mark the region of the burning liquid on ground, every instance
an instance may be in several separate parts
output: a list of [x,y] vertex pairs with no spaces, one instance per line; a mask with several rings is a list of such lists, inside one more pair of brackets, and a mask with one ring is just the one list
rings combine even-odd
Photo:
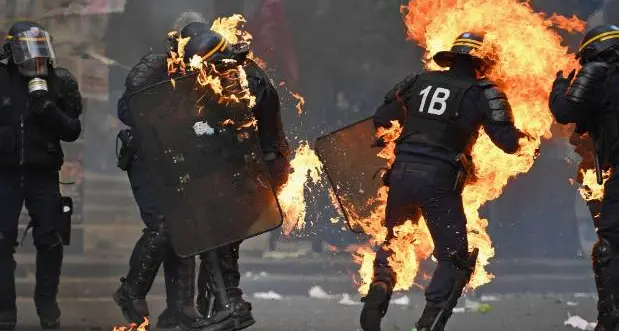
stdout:
[[139,325],[134,323],[132,323],[127,326],[115,326],[112,331],[148,331],[150,327],[150,324],[149,319],[145,317],[143,323]]
[[[487,77],[498,84],[508,95],[513,110],[516,126],[529,135],[531,139],[521,139],[519,152],[513,155],[506,154],[496,147],[482,130],[472,151],[474,172],[463,191],[463,203],[468,222],[467,229],[470,249],[479,248],[479,259],[469,287],[476,288],[491,281],[493,276],[485,270],[494,254],[494,248],[486,230],[489,221],[479,216],[479,208],[487,202],[499,197],[510,179],[529,170],[533,163],[542,138],[551,138],[550,129],[553,120],[547,106],[549,91],[557,71],[575,69],[578,65],[573,56],[568,53],[555,29],[583,32],[585,24],[576,18],[569,18],[535,12],[528,3],[515,0],[415,0],[401,8],[409,39],[425,48],[424,61],[428,69],[439,69],[430,58],[439,51],[449,49],[457,36],[463,32],[485,32],[485,43],[477,55],[491,58],[497,63]],[[411,220],[395,229],[396,239],[391,242],[390,249],[395,253],[389,263],[399,276],[396,290],[409,289],[414,285],[420,262],[431,256],[433,248],[432,240],[423,219],[417,222]],[[388,188],[381,188],[376,197],[377,201],[382,203],[371,217],[357,222],[371,238],[369,246],[357,248],[354,258],[360,265],[359,293],[366,294],[372,278],[373,260],[375,255],[373,247],[383,242],[386,232],[382,224]],[[378,156],[393,162],[393,141]],[[399,127],[394,127],[392,133],[399,134]]]

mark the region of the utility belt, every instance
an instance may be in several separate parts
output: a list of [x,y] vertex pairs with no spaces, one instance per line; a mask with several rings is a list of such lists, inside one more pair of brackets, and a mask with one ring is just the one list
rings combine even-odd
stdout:
[[[469,175],[473,173],[472,158],[464,153],[460,153],[455,157],[454,162],[457,166],[457,172],[456,177],[453,188],[453,191],[458,192],[462,192],[467,179],[468,179]],[[381,174],[383,183],[385,186],[389,187],[390,183],[390,177],[393,172],[400,171],[404,171],[405,167],[394,168],[393,166],[390,168],[381,168],[375,173],[374,178],[379,174]],[[431,158],[435,158],[428,155],[423,155],[426,157]],[[445,162],[446,161],[442,159],[436,158],[435,159]]]
[[[117,165],[121,170],[126,171],[131,167],[132,162],[137,156],[137,146],[133,135],[131,129],[123,129],[117,134],[116,147],[116,152],[118,161]],[[120,140],[121,145],[120,149],[117,147]]]

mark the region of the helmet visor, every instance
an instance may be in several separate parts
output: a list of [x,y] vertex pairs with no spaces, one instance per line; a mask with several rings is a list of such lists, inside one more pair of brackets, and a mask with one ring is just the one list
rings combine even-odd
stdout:
[[40,59],[42,58],[50,60],[55,60],[55,52],[51,40],[51,36],[47,31],[36,28],[31,28],[31,29],[17,34],[13,36],[8,36],[10,43],[13,59],[16,64],[20,64],[26,61],[34,59]]

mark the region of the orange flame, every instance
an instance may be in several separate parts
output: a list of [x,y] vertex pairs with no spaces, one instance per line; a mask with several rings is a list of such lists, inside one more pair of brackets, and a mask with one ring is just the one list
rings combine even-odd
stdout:
[[596,173],[594,169],[581,169],[580,173],[582,176],[582,183],[578,190],[585,201],[598,200],[602,200],[604,192],[604,184],[611,174],[610,170],[605,171],[602,176],[603,180],[603,184],[597,184],[597,177]]
[[[255,96],[251,95],[246,73],[242,65],[237,65],[235,60],[225,60],[224,69],[216,68],[214,64],[210,63],[205,59],[195,55],[189,59],[188,63],[185,62],[185,48],[191,37],[180,38],[180,33],[176,31],[172,31],[167,34],[171,38],[176,38],[178,44],[177,52],[171,51],[167,59],[168,74],[172,76],[185,74],[189,70],[198,72],[197,83],[199,86],[206,87],[214,94],[220,104],[237,104],[243,102],[250,108],[254,107],[256,102]],[[220,34],[232,45],[243,43],[249,44],[252,39],[251,35],[240,27],[246,20],[240,15],[236,14],[229,17],[219,18],[215,19],[212,25],[211,30]],[[174,80],[172,79],[172,85],[175,86]]]
[[304,227],[305,223],[306,204],[304,192],[308,182],[319,183],[323,170],[322,164],[313,150],[306,141],[301,141],[300,146],[296,149],[294,157],[290,163],[292,170],[287,182],[281,189],[278,194],[278,198],[284,214],[283,232],[287,235],[296,228],[300,229]]
[[295,107],[296,111],[297,109],[297,114],[300,115],[303,113],[303,109],[302,108],[305,103],[305,99],[300,94],[290,91],[291,96],[298,101],[297,105]]
[[129,326],[115,326],[112,331],[148,331],[149,329],[149,319],[146,317],[144,317],[144,321],[142,324],[138,325],[134,323],[129,324]]
[[[550,87],[558,70],[570,70],[578,67],[576,60],[568,54],[567,48],[561,45],[561,37],[550,28],[559,28],[568,31],[583,31],[585,23],[575,17],[569,18],[558,15],[547,16],[532,9],[528,1],[506,0],[412,0],[402,10],[409,38],[425,48],[424,62],[428,69],[440,69],[431,59],[436,52],[448,49],[459,34],[466,31],[475,32],[485,32],[485,43],[477,55],[491,58],[497,63],[487,75],[490,80],[498,83],[508,96],[513,110],[516,126],[532,138],[520,140],[520,151],[514,155],[506,154],[496,147],[482,129],[472,151],[475,180],[470,179],[463,191],[463,202],[468,222],[467,226],[470,249],[479,248],[479,259],[469,287],[476,288],[491,281],[493,277],[485,269],[495,252],[486,230],[489,220],[480,218],[478,210],[484,204],[499,197],[510,179],[529,170],[533,163],[542,138],[551,138],[550,127],[554,119],[547,108]],[[432,255],[433,243],[423,219],[409,221],[395,229],[396,238],[391,243],[389,248],[394,252],[389,262],[398,275],[396,290],[406,290],[414,285],[420,262]],[[360,221],[359,225],[371,236],[370,244],[381,244],[386,236],[386,230],[382,224],[388,188],[381,188],[377,194],[376,201],[378,205],[374,214],[370,219]],[[354,259],[361,264],[359,293],[366,294],[372,278],[373,249],[365,247],[357,249]],[[389,143],[378,156],[393,162],[393,143]],[[399,134],[399,127],[395,127],[386,132],[378,132],[378,137],[387,133],[390,141]]]

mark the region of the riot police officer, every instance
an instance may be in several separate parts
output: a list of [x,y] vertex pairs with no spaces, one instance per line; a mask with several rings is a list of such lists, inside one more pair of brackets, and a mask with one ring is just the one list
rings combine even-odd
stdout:
[[[163,262],[166,291],[166,308],[159,317],[157,328],[173,328],[177,326],[190,330],[202,330],[209,325],[195,308],[194,300],[195,292],[195,257],[181,259],[173,252],[169,243],[166,224],[158,203],[151,175],[145,162],[140,157],[135,139],[131,134],[131,130],[124,130],[118,135],[124,145],[119,156],[119,167],[127,171],[134,196],[146,227],[135,246],[130,259],[130,269],[126,277],[121,279],[122,284],[113,297],[129,322],[141,324],[150,314],[145,298],[150,289],[160,267]],[[152,53],[143,57],[138,64],[133,67],[126,79],[126,91],[118,102],[118,114],[120,121],[132,128],[134,123],[129,110],[128,100],[133,93],[141,89],[168,79],[168,74],[166,64],[167,54]],[[188,12],[182,14],[175,26],[181,26],[181,38],[190,37],[205,27],[197,13]],[[184,27],[179,22],[187,23]]]
[[[283,128],[280,111],[279,97],[276,90],[267,74],[254,62],[247,58],[248,49],[236,49],[230,46],[219,49],[224,40],[222,36],[205,28],[187,43],[184,51],[190,54],[199,54],[204,58],[204,54],[211,54],[207,61],[217,64],[227,59],[233,59],[242,65],[246,72],[250,90],[252,95],[256,96],[256,105],[252,109],[257,120],[260,145],[271,174],[272,184],[277,191],[287,180],[289,172],[289,147]],[[201,312],[213,325],[209,331],[221,330],[228,331],[244,329],[256,323],[251,313],[251,304],[245,301],[242,296],[243,292],[240,288],[239,257],[239,249],[241,242],[230,244],[200,255],[201,261],[198,283],[198,294],[197,303]],[[212,220],[217,221],[216,217]]]
[[67,69],[54,67],[55,56],[50,34],[38,23],[23,21],[14,24],[8,32],[7,40],[3,47],[0,68],[0,267],[0,330],[14,330],[16,323],[16,295],[14,273],[15,267],[14,254],[17,243],[18,221],[23,202],[29,211],[36,250],[36,283],[34,299],[41,327],[45,329],[59,329],[60,311],[56,300],[63,257],[63,240],[59,232],[61,217],[61,197],[59,187],[59,171],[63,163],[63,154],[60,141],[71,142],[77,140],[81,132],[79,117],[82,111],[82,101],[76,80]]
[[576,132],[581,133],[588,133],[593,140],[595,148],[595,163],[598,180],[601,184],[603,170],[611,170],[611,175],[605,184],[600,217],[595,219],[595,226],[598,236],[598,240],[593,248],[592,258],[596,284],[599,296],[598,309],[598,324],[595,330],[604,331],[619,331],[619,203],[619,176],[615,170],[619,162],[619,152],[617,148],[619,139],[619,27],[614,25],[602,25],[591,29],[585,36],[580,45],[577,55],[582,66],[574,81],[574,70],[565,78],[562,72],[558,73],[551,92],[549,106],[556,120],[561,124],[576,123]]
[[449,67],[449,71],[431,71],[408,77],[387,94],[384,104],[375,113],[374,120],[376,127],[391,127],[391,120],[397,120],[403,124],[403,130],[397,142],[395,163],[385,177],[385,184],[390,186],[386,212],[387,239],[375,258],[373,281],[365,298],[360,320],[363,331],[379,331],[381,319],[385,316],[397,277],[387,261],[392,253],[387,247],[394,236],[393,228],[408,219],[417,219],[423,214],[435,244],[434,255],[438,262],[435,272],[425,294],[427,303],[424,310],[416,325],[418,330],[429,331],[443,330],[462,291],[470,279],[477,257],[477,251],[470,252],[467,241],[466,218],[464,213],[461,193],[466,175],[470,168],[470,152],[481,126],[497,146],[507,153],[515,153],[519,148],[519,138],[526,136],[515,128],[510,105],[505,94],[493,83],[481,77],[493,62],[470,54],[483,45],[484,36],[476,33],[463,33],[456,39],[450,51],[438,52],[433,60],[442,67]]

